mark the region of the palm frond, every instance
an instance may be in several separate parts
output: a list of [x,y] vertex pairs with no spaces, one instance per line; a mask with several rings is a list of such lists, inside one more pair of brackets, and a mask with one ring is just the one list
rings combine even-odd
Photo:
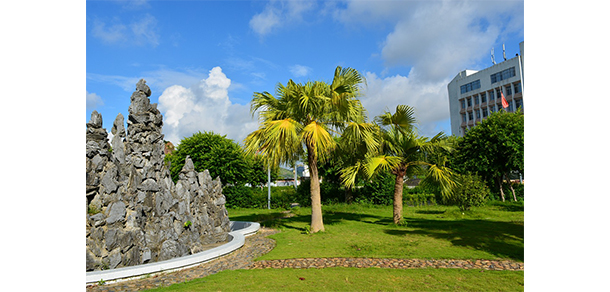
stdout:
[[329,152],[336,146],[336,144],[332,136],[329,132],[324,124],[313,121],[307,125],[303,128],[302,133],[302,139],[310,149],[314,150],[314,154],[320,161],[325,161]]

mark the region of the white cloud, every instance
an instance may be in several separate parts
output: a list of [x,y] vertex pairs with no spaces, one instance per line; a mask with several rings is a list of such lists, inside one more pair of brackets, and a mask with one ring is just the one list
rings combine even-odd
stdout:
[[265,35],[269,33],[273,28],[280,24],[280,17],[275,9],[271,6],[267,6],[267,8],[262,12],[253,16],[249,23],[251,28],[260,35]]
[[100,96],[94,93],[89,93],[87,90],[86,92],[86,110],[89,111],[95,110],[98,106],[100,106],[104,105],[104,103]]
[[406,1],[349,1],[344,9],[339,9],[334,12],[334,18],[348,25],[371,25],[381,23],[393,25],[393,30],[386,37],[381,47],[381,55],[387,67],[400,66],[413,67],[409,77],[434,82],[453,77],[459,71],[467,68],[472,69],[481,60],[489,55],[489,51],[495,42],[509,34],[523,30],[523,1],[517,1]]
[[115,43],[122,42],[126,40],[126,35],[127,27],[120,23],[112,25],[107,28],[105,23],[98,20],[94,20],[93,24],[92,33],[93,36],[102,40],[103,42],[113,44],[111,43]]
[[304,13],[312,10],[316,3],[313,1],[277,0],[279,1],[270,1],[262,12],[255,15],[250,20],[249,24],[253,31],[262,36],[264,36],[281,26],[284,26],[289,23],[301,21]]
[[149,45],[155,47],[159,44],[159,38],[157,26],[157,21],[155,17],[149,14],[145,14],[136,21],[132,22],[127,25],[121,22],[120,19],[116,18],[112,20],[112,24],[108,24],[98,19],[94,20],[91,32],[93,36],[108,44],[130,45],[143,46]]
[[248,134],[257,129],[258,123],[250,114],[249,105],[234,104],[230,100],[228,93],[232,81],[222,72],[221,67],[214,67],[209,73],[208,77],[201,80],[196,84],[188,88],[178,85],[168,87],[159,98],[159,109],[164,116],[163,132],[166,139],[177,145],[185,137],[189,137],[199,131],[212,131],[218,134],[224,135],[240,144]]
[[448,80],[430,83],[422,82],[415,80],[411,77],[397,75],[390,77],[380,78],[374,73],[366,72],[367,87],[363,91],[363,96],[361,100],[368,113],[370,120],[386,111],[394,112],[397,105],[401,104],[408,105],[415,108],[415,113],[420,134],[431,137],[438,133],[438,131],[443,130],[448,134],[451,134],[449,128],[442,130],[441,123],[446,120],[449,115],[447,94],[446,87]]
[[302,77],[306,76],[310,74],[312,70],[312,68],[306,66],[300,65],[296,64],[298,65],[290,66],[289,71],[296,77]]

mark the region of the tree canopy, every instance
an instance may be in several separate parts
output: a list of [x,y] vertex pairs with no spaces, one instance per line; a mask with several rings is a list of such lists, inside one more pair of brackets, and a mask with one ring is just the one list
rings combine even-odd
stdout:
[[[182,139],[176,150],[170,154],[166,155],[166,161],[170,162],[171,166],[170,170],[174,181],[177,181],[180,171],[184,165],[186,157],[189,156],[193,162],[196,171],[200,172],[206,169],[210,172],[211,178],[220,177],[221,181],[224,185],[244,184],[249,183],[253,185],[263,184],[267,182],[267,170],[266,165],[262,159],[244,153],[239,145],[226,137],[212,132],[198,132],[192,136]],[[276,170],[273,174],[277,174]]]
[[333,137],[333,133],[341,133],[353,123],[362,123],[366,121],[365,111],[359,99],[360,84],[364,82],[364,77],[355,69],[337,67],[331,84],[321,81],[312,81],[302,84],[289,80],[286,85],[278,84],[275,96],[267,92],[255,92],[251,105],[252,113],[259,112],[260,128],[249,135],[244,142],[246,149],[249,153],[262,153],[275,165],[282,163],[293,164],[301,154],[306,153],[311,178],[310,183],[312,206],[312,215],[311,228],[312,232],[324,231],[322,216],[320,196],[320,186],[318,174],[318,164],[327,160],[331,152],[336,146],[336,142]]
[[451,161],[451,168],[461,173],[466,173],[470,172],[479,175],[491,185],[495,185],[497,190],[499,190],[504,201],[504,195],[501,187],[501,183],[508,174],[513,171],[517,171],[523,174],[524,166],[524,115],[520,110],[514,113],[502,111],[493,113],[486,119],[466,133],[464,137],[458,139],[456,149]]

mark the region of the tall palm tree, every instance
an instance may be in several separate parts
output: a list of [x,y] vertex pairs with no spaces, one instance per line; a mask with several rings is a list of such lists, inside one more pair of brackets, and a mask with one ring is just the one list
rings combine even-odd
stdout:
[[251,104],[251,113],[259,112],[259,129],[248,135],[244,141],[245,150],[250,153],[259,151],[266,154],[271,164],[292,163],[305,151],[310,172],[310,185],[312,214],[311,223],[311,232],[324,231],[321,206],[320,185],[318,171],[318,163],[326,160],[336,144],[332,134],[339,134],[352,123],[361,123],[366,122],[366,113],[358,98],[360,90],[359,85],[364,82],[364,77],[355,69],[337,67],[331,84],[319,81],[298,84],[291,80],[285,85],[278,83],[275,96],[267,92],[255,92]]
[[440,185],[442,194],[448,197],[454,184],[452,171],[440,164],[435,164],[428,162],[427,155],[443,150],[450,150],[442,132],[430,139],[416,134],[415,127],[414,108],[404,105],[397,105],[395,113],[386,112],[375,119],[378,129],[377,135],[380,142],[379,147],[373,148],[365,159],[342,171],[343,184],[347,187],[355,185],[356,174],[362,171],[367,173],[369,178],[382,171],[390,171],[395,177],[395,184],[393,206],[393,220],[397,225],[402,219],[402,201],[404,180],[405,176],[411,176],[425,168],[427,173],[426,179],[435,182]]

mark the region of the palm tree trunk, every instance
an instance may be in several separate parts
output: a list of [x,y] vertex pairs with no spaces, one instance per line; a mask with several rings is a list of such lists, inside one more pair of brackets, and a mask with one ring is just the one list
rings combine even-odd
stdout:
[[308,146],[308,161],[310,172],[310,183],[311,205],[312,214],[311,217],[311,232],[314,233],[321,231],[324,231],[323,219],[322,215],[321,204],[320,183],[319,180],[317,164],[317,159],[314,155],[311,149],[310,150]]
[[345,201],[347,204],[351,204],[353,200],[353,194],[352,187],[347,187],[345,190]]
[[394,224],[399,224],[402,219],[402,214],[403,204],[402,200],[403,194],[404,176],[404,172],[398,171],[396,175],[393,206],[393,220]]

